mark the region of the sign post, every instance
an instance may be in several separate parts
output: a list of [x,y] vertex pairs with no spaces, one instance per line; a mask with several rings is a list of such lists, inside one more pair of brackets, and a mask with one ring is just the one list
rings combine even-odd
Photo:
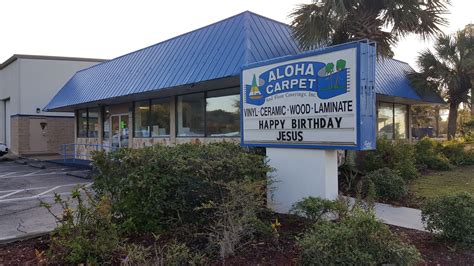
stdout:
[[289,57],[279,58],[246,66],[242,71],[241,80],[241,144],[245,146],[265,147],[270,166],[275,169],[273,175],[276,182],[270,190],[269,206],[279,212],[287,212],[293,203],[307,196],[316,196],[333,200],[338,196],[337,165],[336,149],[364,150],[374,149],[376,141],[375,116],[375,94],[374,90],[375,70],[375,45],[367,41],[361,41],[326,48]]

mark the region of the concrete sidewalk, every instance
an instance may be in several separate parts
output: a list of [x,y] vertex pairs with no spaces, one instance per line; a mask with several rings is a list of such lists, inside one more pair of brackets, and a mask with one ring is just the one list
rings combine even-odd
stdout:
[[421,231],[425,231],[421,218],[421,211],[417,209],[410,208],[404,207],[398,207],[387,204],[380,203],[376,203],[375,208],[376,216],[380,219],[385,223],[388,224]]
[[[376,217],[381,220],[385,223],[391,225],[397,226],[410,229],[413,229],[426,232],[428,230],[425,230],[421,219],[421,210],[405,207],[399,207],[387,204],[381,203],[375,203],[374,210],[375,208]],[[351,204],[355,204],[355,198],[349,197],[344,197],[349,200]]]

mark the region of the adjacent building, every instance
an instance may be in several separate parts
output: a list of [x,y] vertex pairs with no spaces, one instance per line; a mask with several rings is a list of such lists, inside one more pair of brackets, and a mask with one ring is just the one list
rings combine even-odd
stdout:
[[60,152],[61,145],[67,143],[74,143],[74,112],[44,112],[43,108],[59,90],[78,70],[90,67],[105,60],[98,59],[30,55],[14,55],[0,65],[0,143],[5,143],[11,152],[17,155],[48,154],[56,154]]
[[[75,142],[80,156],[89,153],[88,147],[96,147],[101,144],[106,148],[128,147],[139,148],[157,143],[176,144],[191,142],[206,143],[225,140],[238,142],[240,131],[239,107],[240,97],[240,74],[242,66],[252,63],[302,53],[288,25],[248,11],[210,25],[100,64],[78,72],[68,81],[44,109],[53,112],[75,112]],[[376,68],[376,80],[378,133],[390,139],[410,139],[410,104],[439,104],[443,102],[438,94],[421,94],[411,87],[406,74],[414,70],[406,63],[392,59],[379,59]]]

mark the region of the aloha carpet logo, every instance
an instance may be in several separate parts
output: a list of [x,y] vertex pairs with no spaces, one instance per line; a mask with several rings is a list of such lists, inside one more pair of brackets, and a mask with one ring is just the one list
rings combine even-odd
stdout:
[[348,92],[348,76],[349,70],[346,66],[346,60],[339,59],[335,65],[331,62],[326,64],[321,62],[299,62],[276,67],[264,72],[257,76],[256,74],[253,75],[251,84],[246,85],[246,102],[255,105],[260,105],[264,104],[267,97],[277,94],[293,91],[309,91],[316,92],[318,97],[322,99],[328,99]]

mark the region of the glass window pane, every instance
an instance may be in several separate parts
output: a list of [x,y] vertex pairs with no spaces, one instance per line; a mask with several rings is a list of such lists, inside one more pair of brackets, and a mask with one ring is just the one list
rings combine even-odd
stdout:
[[83,138],[87,137],[87,111],[85,108],[84,110],[80,110],[78,111],[77,128],[77,135],[79,138]]
[[134,121],[134,136],[139,138],[142,137],[150,137],[149,133],[150,129],[149,122],[149,115],[150,111],[149,106],[149,101],[142,101],[140,102],[136,102],[135,104]]
[[207,135],[213,137],[234,137],[240,135],[240,94],[208,98],[212,96],[214,92],[209,92],[206,101],[206,119]]
[[394,108],[395,114],[395,118],[394,116],[395,122],[395,139],[406,139],[408,135],[407,133],[408,127],[407,128],[408,123],[407,122],[408,118],[407,105],[396,104]]
[[152,100],[151,111],[151,121],[152,137],[169,136],[170,132],[170,101],[169,97],[164,99],[160,99]]
[[99,120],[98,122],[99,114],[99,110],[97,109],[89,109],[88,112],[89,112],[88,123],[88,137],[91,138],[98,138],[99,136]]
[[384,137],[388,139],[393,139],[394,134],[393,119],[393,104],[387,103],[380,103],[378,107],[378,118],[377,116],[378,124],[378,136],[380,137]]
[[178,97],[177,106],[177,136],[204,136],[204,116],[205,108],[204,93],[198,93],[194,94],[180,96]]
[[103,141],[109,141],[110,137],[110,110],[108,106],[107,106],[103,108]]

